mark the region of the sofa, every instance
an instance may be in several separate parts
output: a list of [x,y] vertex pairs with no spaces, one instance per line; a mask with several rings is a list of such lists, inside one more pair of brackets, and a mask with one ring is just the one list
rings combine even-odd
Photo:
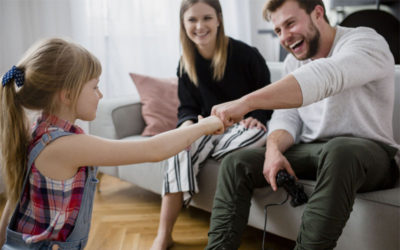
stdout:
[[[400,186],[399,181],[394,188],[380,191],[358,194],[350,217],[338,242],[336,249],[353,249],[374,250],[378,249],[393,250],[400,250]],[[145,125],[141,113],[141,101],[130,97],[124,97],[115,99],[105,99],[100,102],[96,119],[89,123],[89,133],[101,137],[120,140],[142,140],[141,133]],[[163,171],[166,161],[152,163],[145,163],[114,167],[101,167],[100,171],[120,178],[148,190],[160,194],[162,183]],[[294,240],[296,239],[304,206],[292,207],[288,202],[281,206],[269,207],[268,212],[268,218],[267,231],[275,235]],[[194,196],[190,205],[211,212],[216,185],[219,162],[209,158],[205,163],[198,176],[200,193]],[[253,196],[248,225],[262,230],[264,226],[264,207],[267,203],[284,201],[286,193],[282,188],[275,192],[268,188],[256,189]],[[395,93],[396,97],[393,122],[394,133],[396,141],[400,144],[400,65],[396,65],[395,83],[396,87]],[[271,71],[272,81],[278,80],[282,75],[282,63],[269,61],[268,65]],[[299,180],[304,186],[305,192],[310,194],[314,186],[314,181]]]

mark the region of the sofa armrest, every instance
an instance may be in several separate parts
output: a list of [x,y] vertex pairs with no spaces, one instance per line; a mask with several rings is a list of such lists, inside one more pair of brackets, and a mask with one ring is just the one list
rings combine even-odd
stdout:
[[96,119],[89,123],[89,134],[111,139],[120,139],[129,136],[141,134],[145,125],[141,112],[141,104],[138,99],[130,96],[117,98],[100,100],[98,108]]

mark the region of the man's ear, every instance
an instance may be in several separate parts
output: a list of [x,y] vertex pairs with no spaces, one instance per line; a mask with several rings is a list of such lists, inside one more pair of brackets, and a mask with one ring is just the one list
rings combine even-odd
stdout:
[[71,96],[70,92],[69,92],[65,90],[61,90],[59,94],[60,101],[64,104],[69,105],[72,103]]
[[317,20],[321,18],[323,19],[324,17],[324,7],[320,5],[316,5],[313,12],[314,12],[315,16],[315,17]]

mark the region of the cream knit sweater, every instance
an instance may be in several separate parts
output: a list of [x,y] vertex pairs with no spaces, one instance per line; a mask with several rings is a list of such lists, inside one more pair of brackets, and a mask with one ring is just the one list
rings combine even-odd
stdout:
[[[394,99],[394,59],[385,40],[372,29],[363,27],[357,28],[347,28],[338,26],[334,42],[328,57],[320,59],[299,61],[293,55],[288,55],[285,61],[285,72],[293,75],[299,83],[303,96],[303,106],[296,109],[284,109],[275,111],[269,124],[269,133],[279,129],[284,129],[292,135],[295,141],[310,142],[316,140],[321,140],[344,135],[367,138],[383,142],[396,148],[400,148],[393,139],[393,131],[392,126]],[[400,167],[400,150],[397,153],[397,162]]]

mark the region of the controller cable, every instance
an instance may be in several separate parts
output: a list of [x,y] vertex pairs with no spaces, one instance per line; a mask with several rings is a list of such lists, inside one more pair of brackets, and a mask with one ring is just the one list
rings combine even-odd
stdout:
[[265,250],[264,246],[265,246],[266,229],[267,223],[267,208],[271,206],[275,206],[282,205],[287,202],[289,197],[289,193],[287,193],[286,199],[280,203],[276,203],[266,204],[264,207],[265,220],[264,225],[263,237],[262,244],[262,250]]

